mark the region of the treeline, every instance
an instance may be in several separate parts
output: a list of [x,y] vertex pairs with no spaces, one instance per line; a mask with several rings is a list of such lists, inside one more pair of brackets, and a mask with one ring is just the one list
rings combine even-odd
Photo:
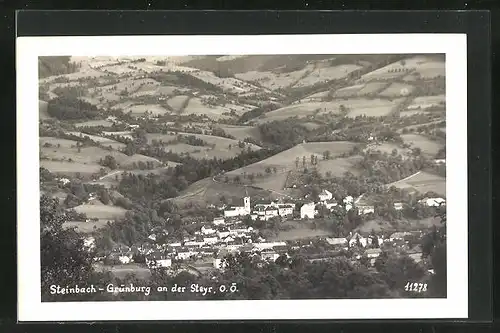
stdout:
[[39,79],[51,76],[59,75],[68,74],[78,71],[80,69],[81,65],[70,61],[71,57],[69,56],[39,56],[38,59],[38,65]]
[[100,112],[96,106],[76,98],[62,97],[58,97],[49,101],[48,100],[47,111],[49,115],[56,118],[60,120],[66,120],[89,119],[95,119],[100,116]]
[[278,109],[280,107],[276,104],[272,103],[267,103],[255,108],[242,114],[237,122],[243,124],[250,120],[258,117],[268,112]]

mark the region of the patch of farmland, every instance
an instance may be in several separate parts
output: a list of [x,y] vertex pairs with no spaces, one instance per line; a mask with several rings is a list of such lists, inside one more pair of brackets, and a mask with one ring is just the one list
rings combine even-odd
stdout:
[[290,87],[294,84],[300,79],[309,73],[312,69],[312,67],[303,67],[305,68],[296,71],[285,73],[278,73],[266,71],[250,71],[245,73],[241,73],[235,74],[235,77],[241,80],[252,82],[269,89],[274,90]]
[[410,153],[411,153],[411,149],[406,148],[402,148],[402,147],[396,144],[388,142],[382,142],[384,143],[375,144],[371,144],[367,146],[364,150],[365,152],[370,151],[379,151],[382,153],[386,153],[390,155],[395,150],[400,155],[405,156]]
[[137,63],[131,64],[130,66],[136,70],[139,70],[148,73],[167,71],[167,68],[172,67],[167,64],[166,66],[161,66],[145,62],[139,62]]
[[90,219],[94,218],[103,219],[114,220],[118,218],[123,217],[127,211],[127,210],[121,207],[101,204],[82,204],[73,208],[79,213],[84,213]]
[[109,155],[114,157],[118,164],[122,167],[128,167],[132,166],[133,162],[143,161],[144,162],[150,161],[155,162],[158,166],[162,164],[156,159],[137,154],[132,156],[128,156],[123,153],[113,150],[108,150],[98,147],[87,147],[81,148],[79,153],[77,148],[65,148],[63,147],[55,149],[42,147],[40,153],[50,159],[56,159],[60,161],[69,161],[70,158],[75,164],[85,164],[89,165],[98,164],[100,160]]
[[446,198],[446,179],[443,177],[423,171],[420,171],[413,175],[396,182],[391,183],[386,185],[387,189],[393,186],[397,188],[402,189],[408,190],[412,192],[418,192],[422,194],[429,192],[434,192]]
[[114,135],[119,136],[133,140],[133,136],[131,131],[121,131],[113,132],[103,131],[105,132],[101,132],[105,135]]
[[76,147],[77,141],[73,140],[59,138],[51,137],[39,137],[39,140],[40,146],[44,146],[44,145],[48,144],[54,147],[60,146],[61,147],[71,148],[72,147]]
[[151,114],[155,116],[160,115],[164,115],[167,113],[171,113],[159,104],[141,104],[139,105],[134,105],[130,106],[125,109],[124,108],[124,113],[128,113],[131,112],[133,116],[134,115],[138,115],[143,116],[146,112],[150,112]]
[[239,140],[243,141],[244,139],[249,137],[254,139],[259,140],[261,139],[260,132],[258,128],[253,126],[246,126],[226,125],[221,125],[220,128],[224,130],[227,134],[231,135],[237,139],[235,140]]
[[61,161],[54,161],[41,159],[40,162],[40,166],[55,174],[62,175],[70,176],[74,176],[78,173],[84,176],[88,176],[100,172],[101,166],[96,163],[87,164],[75,162]]
[[433,112],[420,110],[414,110],[410,111],[407,110],[400,112],[400,117],[408,117],[419,114],[425,115],[430,114],[434,113]]
[[105,67],[105,71],[108,72],[119,75],[127,74],[132,73],[134,73],[138,70],[128,67],[131,66],[131,65],[127,63],[125,64],[119,64],[108,66]]
[[107,99],[111,98],[115,101],[116,97],[112,97],[124,92],[127,92],[127,94],[131,94],[135,92],[139,89],[144,86],[158,86],[159,84],[157,81],[150,78],[146,78],[138,79],[129,78],[127,79],[121,79],[118,83],[92,88],[89,89],[89,94],[93,95],[94,94],[100,95]]
[[430,72],[438,72],[442,66],[444,70],[444,62],[436,61],[433,57],[427,56],[417,56],[411,58],[405,59],[401,61],[395,62],[366,74],[361,77],[358,81],[361,82],[366,82],[374,80],[388,80],[397,78],[401,78],[413,72],[417,72],[424,76],[428,76]]
[[129,101],[125,101],[125,102],[118,103],[112,106],[111,105],[111,109],[115,110],[119,110],[121,109],[122,111],[134,105],[134,103]]
[[177,138],[175,134],[171,134],[153,133],[146,133],[146,137],[148,141],[148,143],[153,143],[151,142],[155,140],[157,141],[168,142]]
[[[178,205],[182,206],[183,204],[190,203],[202,205],[207,204],[219,204],[221,196],[232,200],[233,204],[240,205],[241,198],[247,195],[257,200],[257,198],[262,198],[274,195],[265,190],[257,189],[250,186],[246,187],[241,185],[216,182],[211,178],[206,178],[192,184],[177,197],[172,199],[170,199]],[[278,198],[277,194],[274,198]]]
[[[187,106],[183,111],[182,114],[185,115],[193,114],[198,115],[205,115],[211,119],[216,120],[225,117],[224,113],[232,112],[228,106],[223,107],[221,106],[213,106],[204,104],[199,98],[191,98]],[[233,108],[236,113],[237,110]]]
[[178,111],[181,109],[189,98],[188,96],[184,95],[179,95],[169,99],[167,102],[167,104],[175,110]]
[[404,99],[396,99],[391,101],[387,100],[379,99],[363,99],[353,100],[349,99],[351,100],[344,101],[346,107],[350,110],[347,115],[347,117],[352,118],[363,115],[369,117],[382,117],[391,114]]
[[76,231],[83,234],[87,234],[95,232],[97,230],[104,228],[107,224],[108,220],[106,219],[100,219],[102,220],[95,221],[91,221],[87,222],[83,221],[68,221],[64,223],[63,223],[62,227],[65,229],[70,229],[75,228]]
[[280,192],[284,189],[287,178],[287,172],[282,172],[270,175],[264,177],[264,179],[258,178],[256,178],[254,183],[252,184],[255,186],[268,190]]
[[355,230],[363,234],[368,234],[373,231],[376,233],[384,232],[397,231],[401,232],[406,231],[417,231],[434,226],[439,226],[441,223],[439,218],[432,217],[418,220],[398,220],[396,226],[392,225],[389,221],[378,219],[371,220],[364,222],[358,227]]
[[422,135],[414,134],[402,134],[401,137],[405,143],[411,144],[411,148],[420,148],[422,153],[427,155],[434,156],[437,154],[440,149],[444,147],[444,144],[434,141],[433,141]]
[[150,279],[151,275],[151,270],[138,264],[115,265],[111,266],[99,264],[94,266],[96,271],[101,272],[109,272],[116,278],[121,279],[125,279],[127,276],[132,275],[136,278],[142,280],[146,280]]
[[198,71],[190,73],[191,75],[203,81],[214,85],[221,88],[223,91],[233,93],[247,93],[253,91],[259,90],[259,88],[249,83],[235,78],[229,77],[223,78],[217,77],[214,73],[206,71]]
[[76,128],[85,127],[96,127],[100,126],[105,127],[111,127],[113,124],[113,122],[106,120],[90,120],[88,121],[74,124]]
[[106,147],[110,146],[114,149],[120,149],[125,147],[126,145],[124,144],[111,139],[95,135],[92,135],[80,132],[67,132],[67,134],[73,135],[81,137],[88,137],[92,140],[101,144]]
[[359,84],[339,89],[335,92],[334,97],[338,98],[359,97],[368,95],[373,94],[384,88],[388,84],[384,82],[370,82],[365,84]]
[[39,119],[42,120],[46,119],[50,119],[52,118],[48,113],[47,111],[48,107],[48,102],[40,100],[39,101]]
[[222,62],[227,61],[233,60],[238,58],[247,57],[244,55],[229,55],[225,56],[222,56],[217,58],[216,61]]
[[351,101],[331,101],[327,102],[306,102],[298,104],[295,104],[288,106],[266,113],[264,117],[257,120],[258,123],[271,122],[269,121],[281,120],[294,117],[305,117],[314,115],[316,112],[321,113],[329,112],[340,113],[340,106],[343,105]]
[[317,168],[319,173],[326,177],[326,173],[330,172],[333,177],[339,177],[343,176],[346,172],[350,172],[355,175],[359,174],[359,170],[355,169],[356,164],[363,159],[361,156],[352,156],[345,158],[338,158],[327,160],[321,160],[318,157],[318,163]]
[[316,93],[315,93],[299,100],[293,102],[292,104],[299,104],[303,102],[320,102],[330,94],[330,90],[325,90],[327,91],[323,91]]
[[332,234],[330,231],[319,229],[312,229],[308,227],[302,225],[289,230],[279,231],[275,236],[268,239],[270,241],[281,241],[305,239],[313,238],[330,236]]
[[130,95],[131,97],[152,96],[169,96],[173,95],[178,91],[183,93],[189,91],[190,89],[181,88],[173,86],[164,86],[162,85],[157,87],[145,86],[141,88],[136,92]]
[[[238,140],[232,139],[216,136],[200,134],[187,133],[183,132],[178,132],[178,134],[185,136],[194,136],[206,142],[210,145],[215,145],[215,147],[221,147],[228,148],[230,144],[232,149],[233,147],[238,148]],[[262,148],[254,144],[249,143],[245,143],[244,149],[258,150],[258,149]]]
[[409,110],[421,109],[438,108],[443,108],[445,107],[446,99],[444,94],[440,94],[442,95],[428,96],[424,96],[416,97],[407,108]]
[[47,77],[40,80],[38,81],[41,83],[46,83],[51,82],[56,79],[59,78],[64,78],[70,81],[76,81],[80,79],[91,78],[96,78],[101,77],[105,75],[106,74],[102,72],[94,69],[85,69],[80,71],[72,73],[53,76]]
[[396,82],[394,82],[388,87],[386,89],[379,93],[380,96],[389,97],[396,97],[407,96],[412,93],[415,89],[415,87],[410,85]]
[[347,77],[351,73],[363,67],[352,64],[348,64],[336,66],[322,66],[319,62],[307,75],[299,80],[293,87],[302,87],[309,86],[313,85],[317,83],[340,79]]
[[283,172],[297,168],[296,167],[296,159],[299,158],[299,163],[302,163],[302,157],[305,156],[308,162],[311,155],[317,156],[319,161],[321,160],[325,151],[329,151],[331,158],[335,158],[352,150],[356,144],[352,142],[342,141],[336,141],[334,142],[320,142],[302,143],[259,162],[254,163],[239,169],[234,170],[227,173],[229,175],[242,174],[244,171],[248,174],[253,173],[265,173],[265,168],[277,168],[278,172]]

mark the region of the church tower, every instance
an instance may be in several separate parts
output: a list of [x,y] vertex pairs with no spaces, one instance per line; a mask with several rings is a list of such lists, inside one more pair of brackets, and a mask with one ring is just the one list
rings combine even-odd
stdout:
[[244,197],[244,205],[245,213],[246,211],[249,215],[251,211],[250,202],[250,197],[246,196],[248,197]]

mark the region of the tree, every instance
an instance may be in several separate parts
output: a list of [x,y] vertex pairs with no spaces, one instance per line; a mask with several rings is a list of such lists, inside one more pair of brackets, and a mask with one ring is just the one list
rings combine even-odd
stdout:
[[302,160],[302,164],[304,168],[306,165],[306,156],[303,156]]
[[310,160],[311,165],[314,165],[315,163],[315,156],[316,155],[312,154],[311,153]]
[[93,277],[92,254],[85,249],[83,239],[74,229],[64,229],[62,224],[66,222],[64,215],[59,211],[57,201],[44,195],[40,199],[40,229],[41,279],[42,301],[72,300],[70,299],[81,300],[86,296],[78,295],[71,295],[51,294],[50,286],[75,286],[73,285],[85,286],[93,281]]
[[297,169],[299,166],[300,161],[299,157],[296,157],[295,164]]

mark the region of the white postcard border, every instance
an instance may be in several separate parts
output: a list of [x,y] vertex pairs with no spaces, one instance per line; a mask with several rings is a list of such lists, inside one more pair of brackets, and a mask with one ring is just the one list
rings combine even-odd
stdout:
[[[468,293],[467,124],[467,60],[466,34],[351,34],[347,35],[269,35],[247,36],[145,36],[53,37],[21,37],[16,39],[17,101],[18,262],[18,321],[89,321],[172,320],[317,319],[377,319],[468,318]],[[229,55],[262,54],[372,54],[376,53],[446,53],[447,157],[447,218],[449,222],[447,230],[448,299],[380,299],[358,300],[279,300],[211,301],[132,302],[82,302],[42,303],[40,280],[39,193],[38,82],[38,57],[63,55],[82,56],[167,56],[225,54]]]

